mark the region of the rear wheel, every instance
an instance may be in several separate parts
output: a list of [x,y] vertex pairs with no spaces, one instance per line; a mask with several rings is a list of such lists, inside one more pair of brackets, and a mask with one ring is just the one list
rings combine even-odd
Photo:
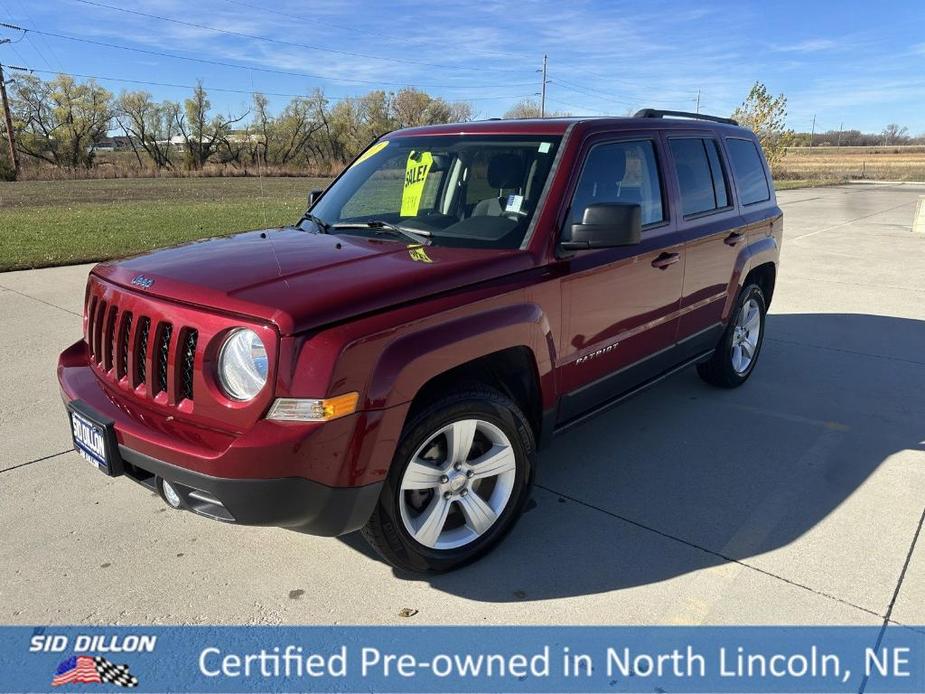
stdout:
[[714,353],[709,360],[698,365],[697,370],[703,380],[718,387],[731,388],[740,386],[748,379],[756,364],[763,343],[766,313],[766,304],[761,288],[756,284],[749,284],[742,289],[737,300],[732,319]]
[[399,568],[419,572],[444,572],[474,560],[490,550],[511,528],[521,512],[532,481],[533,435],[525,417],[516,404],[500,393],[479,387],[455,393],[423,409],[409,424],[400,442],[378,504],[363,533],[369,543],[386,561]]

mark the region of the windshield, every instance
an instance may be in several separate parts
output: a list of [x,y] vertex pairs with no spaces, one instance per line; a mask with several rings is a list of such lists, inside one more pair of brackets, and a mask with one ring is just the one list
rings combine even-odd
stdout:
[[[410,237],[384,228],[383,223],[419,234],[433,245],[475,248],[518,248],[523,240],[549,173],[561,138],[545,136],[433,136],[410,138],[400,137],[375,143],[338,179],[311,210],[312,215],[325,224],[329,233],[378,234],[388,233],[390,238],[407,243]],[[313,229],[314,221],[302,220],[300,227]]]

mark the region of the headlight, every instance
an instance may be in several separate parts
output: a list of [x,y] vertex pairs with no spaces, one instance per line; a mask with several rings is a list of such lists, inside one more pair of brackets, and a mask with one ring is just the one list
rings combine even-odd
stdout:
[[241,328],[233,331],[227,338],[220,351],[218,373],[221,387],[228,396],[236,400],[245,401],[254,398],[266,383],[268,372],[268,358],[266,350],[259,336],[252,330]]

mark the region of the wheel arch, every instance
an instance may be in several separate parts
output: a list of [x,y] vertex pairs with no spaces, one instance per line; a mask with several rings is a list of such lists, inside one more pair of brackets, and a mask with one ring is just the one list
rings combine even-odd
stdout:
[[753,282],[757,284],[761,289],[764,296],[766,307],[770,306],[776,282],[776,266],[774,262],[765,262],[749,270],[742,284],[743,287]]
[[528,303],[497,308],[429,326],[421,330],[408,333],[390,343],[383,351],[370,377],[366,400],[372,407],[389,408],[403,403],[413,410],[450,387],[466,382],[475,382],[496,388],[516,402],[527,416],[538,436],[541,425],[541,413],[554,399],[553,366],[555,357],[551,330],[547,318],[539,306]]

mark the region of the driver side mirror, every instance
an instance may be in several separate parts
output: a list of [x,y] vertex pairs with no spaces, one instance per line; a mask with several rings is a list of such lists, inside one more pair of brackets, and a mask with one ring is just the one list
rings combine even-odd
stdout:
[[308,197],[308,204],[309,208],[313,206],[316,201],[320,198],[323,193],[323,190],[317,189],[309,192]]
[[580,250],[606,248],[638,244],[641,237],[641,206],[637,204],[611,203],[595,203],[585,208],[581,223],[572,224],[570,228],[570,238],[561,242],[560,247],[566,250]]

